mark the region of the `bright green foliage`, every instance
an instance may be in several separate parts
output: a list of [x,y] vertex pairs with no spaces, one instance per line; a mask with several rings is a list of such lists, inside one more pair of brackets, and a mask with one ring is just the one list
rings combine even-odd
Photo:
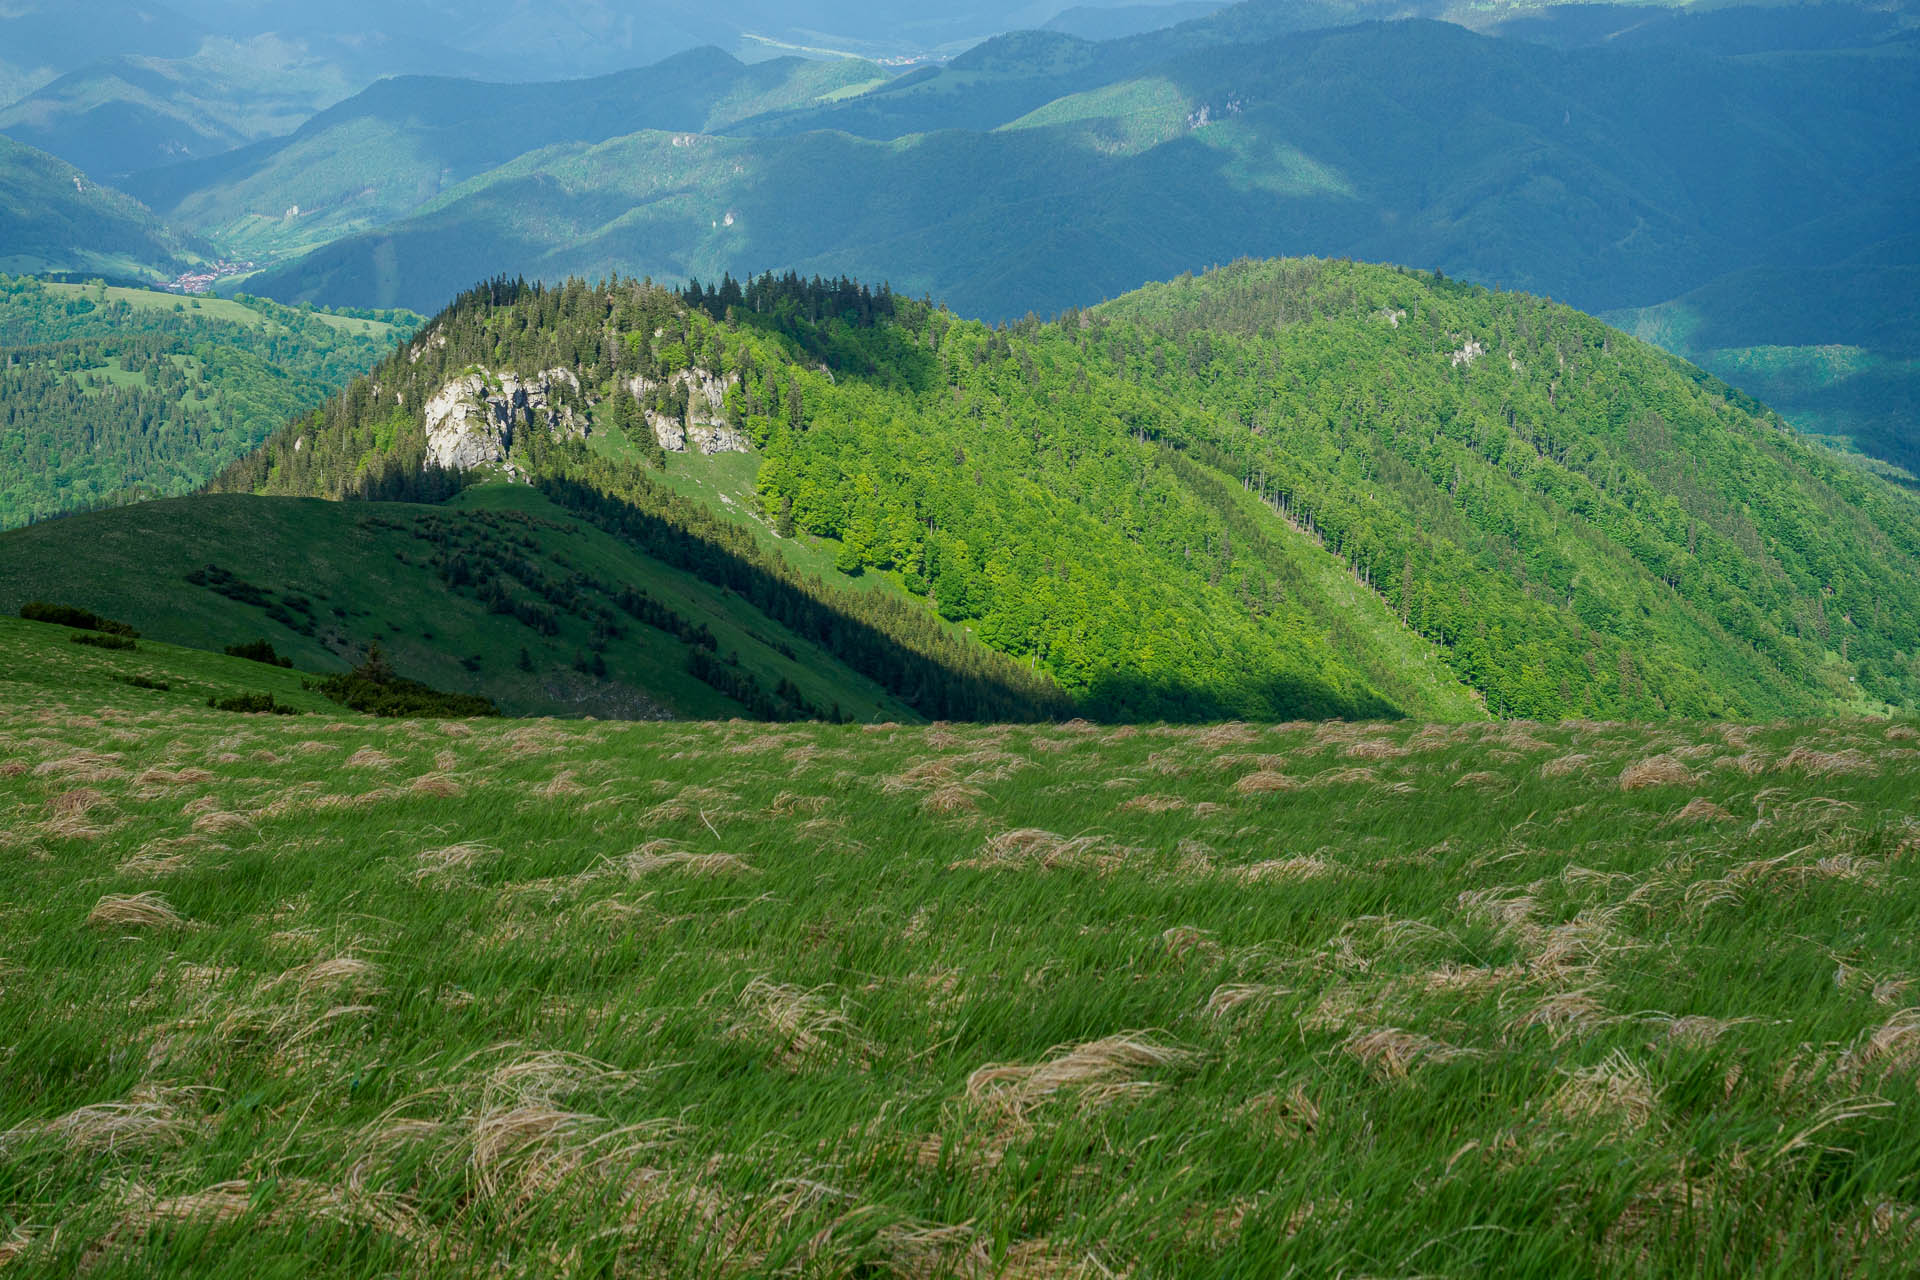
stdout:
[[195,490],[276,428],[377,363],[419,318],[395,312],[376,320],[288,308],[266,301],[183,298],[133,289],[48,284],[32,279],[0,276],[0,527],[147,497],[176,495]]
[[[836,569],[880,576],[996,649],[1048,673],[1093,713],[1131,719],[1476,713],[1464,687],[1500,716],[1700,717],[1912,705],[1920,693],[1920,501],[1788,432],[1776,417],[1698,371],[1564,307],[1388,268],[1295,260],[1250,264],[1144,291],[1095,310],[997,331],[891,298],[868,324],[832,318],[837,307],[765,297],[719,323],[644,285],[540,290],[501,285],[469,295],[375,377],[414,406],[464,368],[578,368],[596,419],[614,419],[629,376],[660,380],[689,365],[740,379],[734,400],[760,447],[762,524],[829,539]],[[222,483],[275,492],[351,493],[425,451],[417,422],[394,420],[361,383],[321,414],[282,433]],[[522,463],[550,483],[591,474],[605,491],[641,461],[536,436]],[[384,462],[375,444],[380,429],[397,431]]]
[[241,716],[209,710],[182,688],[216,678],[318,711],[288,672],[144,643],[140,655],[62,654],[55,629],[0,621],[0,1045],[0,1252],[13,1276],[320,1277],[524,1275],[1165,1277],[1378,1275],[1888,1277],[1911,1273],[1920,1165],[1917,729],[1878,721],[1727,726],[881,727],[382,722],[346,715]]

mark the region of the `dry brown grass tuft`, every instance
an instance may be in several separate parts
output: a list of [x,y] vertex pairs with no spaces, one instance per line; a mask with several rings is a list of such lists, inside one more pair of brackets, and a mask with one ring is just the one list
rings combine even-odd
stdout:
[[1384,739],[1373,738],[1356,742],[1346,747],[1339,753],[1342,758],[1372,761],[1382,761],[1412,754],[1412,748]]
[[195,1118],[185,1111],[196,1095],[209,1090],[144,1085],[122,1101],[87,1105],[50,1120],[0,1133],[0,1147],[12,1139],[51,1138],[77,1151],[114,1151],[184,1145],[196,1127]]
[[1829,752],[1797,745],[1779,762],[1778,769],[1795,771],[1814,776],[1830,776],[1848,774],[1873,774],[1879,772],[1876,763],[1856,749],[1850,748],[1837,752]]
[[1367,1067],[1395,1079],[1406,1079],[1415,1065],[1450,1061],[1474,1055],[1472,1050],[1453,1046],[1419,1033],[1390,1027],[1354,1033],[1341,1047]]
[[1029,1065],[987,1065],[968,1076],[966,1097],[976,1105],[1007,1120],[1020,1121],[1035,1106],[1070,1090],[1094,1106],[1159,1090],[1161,1081],[1140,1078],[1145,1072],[1184,1068],[1197,1062],[1196,1053],[1155,1042],[1147,1033],[1129,1032],[1078,1045],[1057,1047],[1046,1061]]
[[1251,795],[1297,791],[1304,785],[1296,778],[1269,770],[1260,770],[1240,778],[1234,785],[1234,790],[1243,795]]
[[1218,750],[1230,746],[1249,745],[1259,741],[1259,733],[1244,723],[1227,723],[1210,727],[1198,732],[1193,739],[1196,745],[1205,749]]
[[1181,810],[1187,807],[1187,802],[1181,797],[1165,794],[1149,794],[1135,797],[1124,802],[1118,807],[1123,812],[1144,812],[1150,814],[1159,814]]
[[1226,870],[1227,875],[1247,883],[1306,880],[1331,874],[1335,869],[1332,865],[1316,857],[1299,856],[1269,860]]
[[925,812],[943,816],[973,812],[978,809],[978,801],[984,798],[986,794],[983,790],[956,782],[950,782],[932,791],[921,800],[920,807]]
[[570,770],[563,770],[545,784],[536,788],[534,794],[543,799],[551,800],[586,794],[587,788],[577,781],[575,773]]
[[154,787],[199,785],[213,782],[217,777],[211,771],[194,767],[172,770],[156,767],[151,767],[142,771],[134,777],[133,782],[140,787]]
[[818,815],[832,804],[831,797],[823,795],[804,795],[783,791],[776,798],[769,808],[769,813],[776,817],[807,815]]
[[1455,788],[1471,787],[1481,789],[1497,788],[1506,784],[1506,779],[1499,774],[1485,771],[1476,771],[1463,774],[1451,785]]
[[1898,1011],[1863,1041],[1849,1050],[1842,1059],[1843,1068],[1863,1079],[1871,1070],[1882,1077],[1920,1070],[1920,1007]]
[[1518,1033],[1536,1027],[1549,1029],[1557,1043],[1579,1037],[1611,1020],[1604,1005],[1594,996],[1591,989],[1547,994],[1527,1012],[1509,1024],[1509,1032]]
[[1318,775],[1312,779],[1310,785],[1317,787],[1347,786],[1377,783],[1378,773],[1370,767],[1355,767],[1332,771]]
[[87,916],[87,924],[97,928],[171,928],[183,926],[186,922],[162,895],[154,891],[131,895],[103,895]]
[[1710,822],[1734,821],[1734,815],[1721,805],[1703,797],[1697,797],[1666,819],[1664,825],[1696,824]]
[[112,802],[105,794],[94,788],[79,788],[54,795],[46,801],[46,808],[56,816],[82,817],[95,810],[109,806]]
[[409,789],[416,794],[439,798],[456,798],[463,794],[461,786],[441,772],[434,772],[417,776],[411,783]]
[[1601,1063],[1572,1073],[1552,1099],[1551,1107],[1560,1114],[1574,1120],[1609,1120],[1632,1129],[1642,1128],[1653,1118],[1658,1104],[1658,1091],[1646,1069],[1630,1059],[1623,1050],[1617,1050]]
[[43,762],[33,769],[33,776],[60,781],[88,783],[123,780],[127,775],[120,762],[125,759],[122,753],[101,753],[89,750],[79,750],[59,758]]
[[1593,762],[1593,756],[1576,752],[1558,757],[1542,764],[1539,771],[1543,778],[1559,778],[1583,771]]
[[397,758],[370,746],[366,746],[359,749],[345,761],[343,767],[357,769],[388,770],[401,763]]
[[482,862],[500,855],[501,851],[496,847],[476,842],[461,842],[453,845],[421,851],[417,856],[418,867],[413,874],[416,880],[467,871]]
[[1209,1017],[1218,1019],[1249,1005],[1278,999],[1292,993],[1289,988],[1263,984],[1222,984],[1211,993],[1205,1007]]
[[1685,785],[1695,781],[1695,774],[1686,764],[1672,754],[1661,754],[1634,763],[1626,767],[1619,776],[1619,786],[1624,792],[1655,787]]
[[1037,828],[1023,828],[999,833],[989,839],[976,857],[952,863],[949,869],[1026,869],[1091,868],[1105,870],[1117,865],[1124,854],[1107,846],[1103,836],[1089,835],[1068,838]]
[[631,877],[635,878],[661,871],[678,870],[697,876],[716,876],[754,874],[756,870],[737,856],[723,852],[697,853],[671,847],[671,841],[654,841],[618,860],[618,865]]
[[748,982],[733,1002],[739,1018],[724,1033],[730,1038],[771,1043],[778,1060],[790,1070],[796,1070],[812,1061],[849,1056],[862,1064],[872,1056],[873,1048],[857,1031],[844,1009],[831,1008],[822,997],[823,988],[809,990],[790,984],[776,984],[759,975]]
[[349,954],[318,961],[287,971],[264,985],[265,991],[289,982],[297,987],[304,996],[347,990],[361,996],[372,996],[382,992],[378,965]]
[[254,824],[250,817],[235,813],[216,810],[203,813],[194,820],[191,828],[197,833],[210,836],[226,834],[251,829]]

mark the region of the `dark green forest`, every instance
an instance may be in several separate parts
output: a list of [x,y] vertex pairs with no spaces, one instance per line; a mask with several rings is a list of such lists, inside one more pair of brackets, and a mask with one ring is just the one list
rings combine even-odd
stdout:
[[34,279],[0,277],[0,528],[60,514],[191,492],[270,433],[376,363],[417,318],[401,312],[361,321],[255,300],[176,299],[134,290],[48,285]]
[[[694,367],[735,379],[725,413],[756,445],[763,530],[828,539],[840,574],[880,576],[934,615],[1055,681],[1089,714],[1179,718],[1462,713],[1462,685],[1503,716],[1692,717],[1775,715],[1913,702],[1920,691],[1920,508],[1913,496],[1798,438],[1771,412],[1692,367],[1560,305],[1399,269],[1310,260],[1240,264],[1059,318],[988,328],[929,304],[836,282],[733,284],[684,296],[636,281],[551,288],[501,281],[463,296],[412,345],[222,477],[224,489],[327,496],[436,497],[460,479],[425,472],[420,404],[465,369],[577,368],[594,433],[583,443],[522,432],[512,460],[555,498],[577,506],[690,523],[654,497],[653,468],[702,465],[632,441],[636,407],[618,385]],[[1373,600],[1372,612],[1336,606],[1315,571],[1329,565]]]

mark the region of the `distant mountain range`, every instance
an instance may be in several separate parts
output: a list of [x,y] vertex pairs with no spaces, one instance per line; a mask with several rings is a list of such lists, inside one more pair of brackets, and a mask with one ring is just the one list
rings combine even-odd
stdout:
[[[1913,470],[1920,387],[1909,352],[1857,318],[1900,314],[1920,251],[1910,212],[1918,164],[1908,122],[1920,117],[1920,42],[1911,3],[1694,8],[1519,3],[1490,11],[1432,0],[1252,0],[1228,7],[1102,6],[1062,13],[986,3],[918,24],[857,6],[667,6],[652,40],[712,39],[742,50],[741,32],[761,26],[759,48],[845,49],[830,18],[868,21],[869,53],[1022,20],[1055,28],[1001,36],[905,74],[862,58],[780,58],[751,65],[717,47],[682,53],[650,67],[579,79],[529,80],[567,39],[596,51],[564,65],[573,74],[638,47],[617,6],[583,1],[548,11],[540,39],[523,31],[531,12],[503,4],[451,26],[427,4],[390,5],[373,46],[329,44],[358,10],[313,16],[300,36],[258,33],[280,9],[205,0],[155,30],[176,46],[201,41],[184,61],[129,54],[72,73],[0,113],[0,130],[119,179],[164,225],[266,269],[239,286],[286,301],[431,310],[479,277],[633,274],[673,280],[775,268],[882,279],[990,319],[1053,312],[1236,256],[1310,253],[1413,264],[1549,295],[1612,316],[1780,402],[1807,428]],[[320,110],[358,75],[423,62],[446,74],[386,79]],[[1762,314],[1798,316],[1789,341],[1727,337]],[[220,65],[202,33],[216,29],[256,41]],[[1361,21],[1411,12],[1470,21]],[[148,270],[171,270],[178,252],[159,252]]]

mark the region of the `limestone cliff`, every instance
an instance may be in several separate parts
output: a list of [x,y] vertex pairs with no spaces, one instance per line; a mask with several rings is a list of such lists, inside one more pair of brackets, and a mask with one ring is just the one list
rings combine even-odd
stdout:
[[564,436],[585,436],[586,423],[561,396],[563,387],[575,401],[580,398],[580,383],[573,371],[556,368],[524,379],[511,371],[495,374],[483,369],[451,380],[426,403],[427,462],[446,469],[463,470],[505,461],[518,432],[539,428]]

